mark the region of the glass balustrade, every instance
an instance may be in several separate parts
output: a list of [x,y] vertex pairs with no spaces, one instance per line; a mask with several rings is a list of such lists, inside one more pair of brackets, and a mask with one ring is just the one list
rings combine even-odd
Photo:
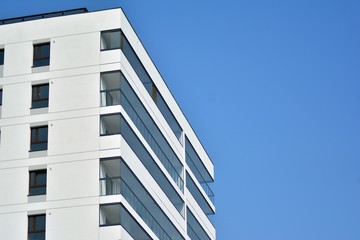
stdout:
[[191,240],[201,240],[199,236],[197,236],[197,235],[190,225],[188,223],[187,226],[187,233]]
[[112,203],[108,204],[103,204],[99,206],[100,227],[104,227],[120,225],[128,232],[133,239],[150,240],[152,239],[142,227],[134,218],[122,204],[123,203]]
[[128,100],[122,92],[121,93],[121,104],[138,129],[142,134],[145,139],[158,158],[164,166],[181,191],[183,191],[184,183],[183,185],[183,180],[171,162],[165,154],[162,149],[157,142],[134,109]]
[[152,157],[133,131],[133,130],[122,116],[120,120],[121,122],[121,134],[139,159],[155,180],[163,191],[179,212],[184,216],[184,212],[183,209],[184,203],[182,199],[178,193],[175,188],[170,182],[170,180],[166,177],[164,173],[156,163]]
[[206,232],[189,209],[188,207],[187,209],[187,233],[191,240],[210,240],[210,238]]
[[210,182],[209,183],[205,181],[200,172],[194,163],[191,159],[191,157],[186,152],[186,162],[193,173],[203,189],[211,201],[212,202],[214,203],[214,194],[209,184]]
[[120,184],[121,180],[120,177],[110,177],[108,178],[101,178],[100,181],[100,195],[113,195],[120,194]]
[[[128,115],[136,126],[151,148],[160,161],[166,169],[178,187],[183,193],[184,185],[182,175],[183,167],[180,162],[180,161],[172,151],[171,148],[166,141],[151,119],[151,117],[146,115],[147,113],[145,109],[132,91],[131,87],[128,84],[122,74],[116,77],[111,81],[105,77],[108,75],[113,75],[117,73],[112,72],[110,73],[102,73],[103,77],[102,84],[105,88],[106,85],[120,85],[127,90],[125,95],[122,89],[117,88],[115,89],[107,89],[101,90],[101,106],[109,106],[121,104]],[[135,107],[131,104],[126,95],[128,95],[137,106],[137,110],[136,112]],[[157,134],[157,139],[162,141],[164,143],[161,148],[160,145],[153,134]],[[172,156],[173,161],[178,165],[176,169],[168,156]],[[117,79],[120,78],[121,83],[112,83]],[[143,118],[147,118],[147,126],[142,119]],[[142,117],[140,117],[137,111],[142,111]],[[167,155],[165,154],[163,148],[166,148]],[[148,130],[151,126],[152,131]]]
[[122,43],[120,48],[124,54],[145,88],[164,117],[166,121],[181,144],[183,144],[182,135],[183,131],[169,107],[150,76],[140,60],[131,45],[122,31],[121,31],[121,41]]
[[100,195],[106,195],[121,194],[131,206],[155,234],[160,239],[168,240],[172,240],[171,239],[145,206],[126,183],[119,177],[112,177],[108,178],[100,178]]

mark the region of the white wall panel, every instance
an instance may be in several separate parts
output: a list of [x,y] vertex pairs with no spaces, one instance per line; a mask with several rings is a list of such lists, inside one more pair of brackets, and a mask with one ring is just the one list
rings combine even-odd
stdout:
[[71,199],[76,198],[81,198],[99,195],[99,159],[89,160],[75,162],[71,162],[59,164],[54,164],[48,165],[48,169],[47,176],[48,184],[47,199],[50,200]]
[[27,123],[22,125],[18,125],[8,126],[1,127],[1,140],[0,157],[0,161],[6,160],[26,158],[29,156],[30,144],[30,127]]
[[2,114],[2,118],[5,118],[21,116],[25,116],[30,114],[31,100],[31,82],[26,82],[28,83],[14,84],[3,85],[3,99]]
[[[11,169],[4,169],[0,170],[0,187],[1,191],[0,198],[0,205],[15,204],[27,203],[28,188],[28,184],[29,174],[27,168],[13,168]],[[1,240],[1,235],[0,238]]]
[[90,206],[73,207],[67,208],[51,209],[47,211],[46,239],[49,240],[98,240],[98,234],[99,218],[98,214],[99,210],[99,205],[92,205]]
[[32,42],[20,42],[22,43],[17,43],[6,45],[5,57],[3,58],[7,60],[5,60],[4,71],[3,75],[6,76],[16,75],[27,74],[31,73],[32,62],[33,58],[33,46]]
[[99,107],[100,91],[100,86],[99,74],[92,74],[90,75],[83,75],[71,77],[52,79],[50,81],[49,108],[49,112],[69,111],[70,110],[81,109],[95,107]]
[[7,240],[18,240],[27,239],[27,215],[24,211],[20,213],[2,214],[0,216],[0,239]]
[[121,230],[119,226],[110,226],[106,227],[100,227],[99,232],[99,240],[103,240],[118,239],[122,239],[121,236]]
[[119,148],[120,148],[121,144],[121,139],[120,135],[112,135],[108,136],[104,136],[100,138],[100,150],[114,149]]
[[117,50],[106,51],[102,51],[101,54],[101,64],[110,64],[118,62],[120,62],[121,56],[121,50],[119,49],[115,49]]
[[93,151],[98,150],[99,146],[99,116],[93,116],[89,117],[85,117],[52,121],[50,122],[49,127],[49,142],[48,155],[52,155],[72,153],[80,152]]
[[76,35],[53,38],[51,42],[51,62],[50,64],[51,70],[56,70],[68,68],[74,68],[79,67],[100,64],[100,35],[99,31],[94,33],[80,34]]

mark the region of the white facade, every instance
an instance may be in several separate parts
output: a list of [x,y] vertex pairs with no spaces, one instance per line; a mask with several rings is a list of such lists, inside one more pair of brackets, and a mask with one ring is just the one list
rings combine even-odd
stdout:
[[[18,240],[41,239],[43,234],[50,240],[180,239],[215,239],[215,227],[211,221],[215,210],[210,186],[214,178],[214,166],[141,43],[121,8],[94,12],[89,12],[13,23],[7,22],[0,26],[0,49],[4,51],[3,63],[0,67],[0,88],[2,95],[0,110],[0,239]],[[36,67],[34,54],[39,44],[50,44],[49,62]],[[47,101],[47,106],[35,107],[34,92],[39,91],[38,97],[44,93],[37,86],[48,86],[48,100],[39,100],[40,105]],[[46,186],[34,188],[32,175],[41,172],[46,175]],[[45,218],[45,230],[38,226],[28,223],[38,216]],[[37,127],[47,128],[46,144],[42,142],[42,132]],[[40,189],[46,189],[46,193],[31,193]],[[29,229],[33,228],[40,230],[38,235]],[[126,47],[128,41],[133,49]],[[138,58],[131,57],[134,52]]]

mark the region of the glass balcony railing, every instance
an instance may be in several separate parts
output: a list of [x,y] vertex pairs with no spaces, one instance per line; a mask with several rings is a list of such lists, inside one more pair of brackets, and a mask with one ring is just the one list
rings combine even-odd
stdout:
[[189,209],[188,207],[187,209],[187,233],[191,240],[211,240],[211,239],[204,229]]
[[119,88],[115,90],[102,90],[101,92],[102,106],[108,106],[121,104],[124,109],[138,129],[158,158],[170,175],[171,177],[182,192],[184,188],[184,182],[181,176],[178,172],[162,149],[157,142],[151,133],[133,107],[130,102],[124,94]]
[[120,225],[126,230],[133,239],[151,240],[152,239],[144,229],[140,225],[128,211],[123,205],[122,203],[112,203],[108,204],[101,204],[99,208],[99,218],[100,216],[99,223],[100,227],[106,227]]
[[120,184],[121,180],[120,177],[110,177],[106,178],[101,178],[100,181],[100,195],[104,196],[107,195],[113,195],[120,194],[121,185]]
[[144,205],[131,189],[124,181],[121,177],[113,177],[109,178],[104,178],[100,179],[100,195],[106,195],[121,194],[131,206],[149,227],[159,239],[166,240],[172,240],[165,231],[152,215],[151,213]]
[[200,184],[203,189],[213,204],[214,202],[214,194],[209,184],[210,182],[205,181],[200,172],[193,161],[192,160],[188,153],[186,153],[186,162]]
[[121,39],[122,43],[120,48],[129,62],[132,67],[147,91],[162,114],[164,118],[181,144],[183,144],[182,134],[183,130],[170,109],[163,97],[157,88],[155,84],[131,45],[122,31],[121,32]]
[[168,179],[153,158],[149,153],[143,144],[136,135],[133,130],[122,116],[120,120],[121,130],[121,134],[132,150],[152,176],[159,186],[164,192],[169,199],[179,212],[184,217],[183,207],[184,203],[181,197],[175,189],[176,187],[171,184],[170,179]]
[[187,233],[191,240],[201,240],[201,239],[195,232],[189,224],[187,224]]
[[101,106],[107,106],[120,105],[120,89],[113,89],[109,90],[102,90],[100,91],[101,97]]

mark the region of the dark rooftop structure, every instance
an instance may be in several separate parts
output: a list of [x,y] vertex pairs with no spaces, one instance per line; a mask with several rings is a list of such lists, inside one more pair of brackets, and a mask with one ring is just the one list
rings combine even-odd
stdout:
[[25,16],[21,17],[11,18],[0,20],[0,25],[4,25],[9,24],[23,22],[41,19],[47,18],[51,18],[56,17],[70,15],[79,14],[88,12],[87,8],[77,8],[79,9],[74,9],[62,11],[52,12],[48,13],[40,14]]

